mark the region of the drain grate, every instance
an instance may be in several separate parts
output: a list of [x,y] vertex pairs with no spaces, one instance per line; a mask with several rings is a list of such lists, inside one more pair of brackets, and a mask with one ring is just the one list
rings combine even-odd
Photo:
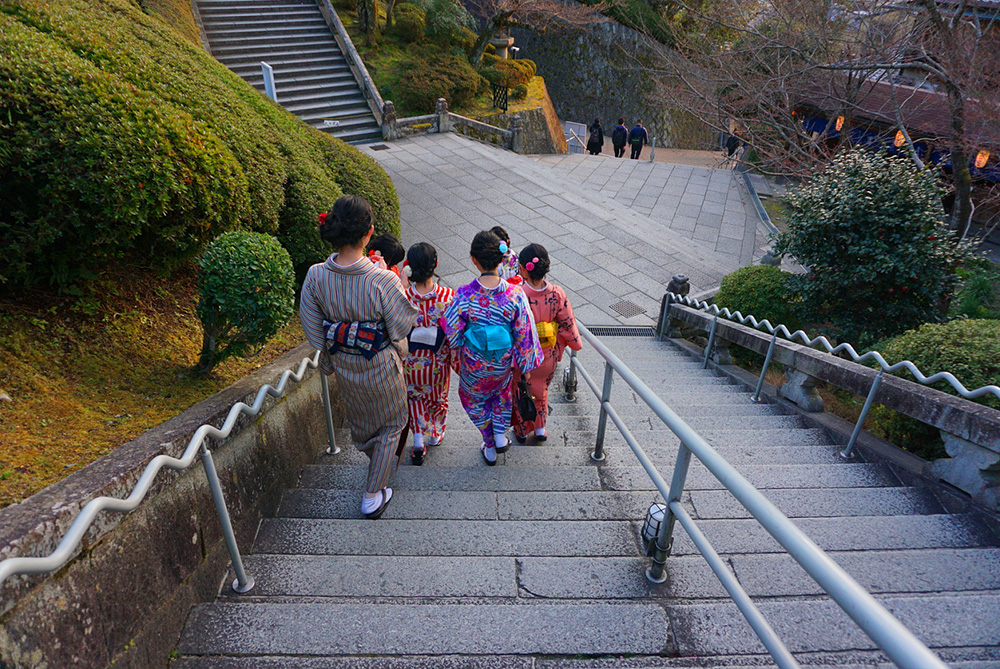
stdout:
[[615,326],[588,326],[588,330],[596,336],[631,337],[653,337],[656,330],[652,327],[641,327],[635,326],[631,327]]
[[372,151],[380,151],[387,150],[391,147],[385,144],[375,144],[370,147]]
[[646,310],[638,305],[628,300],[624,300],[611,305],[609,307],[627,318],[637,316],[646,312]]

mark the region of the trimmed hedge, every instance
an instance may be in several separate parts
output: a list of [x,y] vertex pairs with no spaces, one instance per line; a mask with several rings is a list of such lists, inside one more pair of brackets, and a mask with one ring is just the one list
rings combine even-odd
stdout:
[[503,59],[493,55],[483,54],[483,67],[478,72],[491,83],[512,88],[522,85],[527,85],[537,72],[536,64],[531,59],[521,59],[517,60]]
[[740,311],[743,316],[753,315],[758,321],[766,319],[774,326],[785,324],[792,333],[800,327],[800,321],[794,309],[788,280],[791,274],[776,267],[768,265],[751,265],[739,269],[723,277],[720,288],[714,298],[714,303],[720,307],[725,307],[733,311]]
[[[992,384],[997,385],[1000,380],[1000,321],[961,319],[941,324],[929,323],[888,340],[877,347],[890,364],[909,359],[927,376],[943,371],[951,372],[969,390]],[[946,457],[938,430],[878,405],[872,413],[876,425],[892,442],[925,458]],[[990,395],[974,401],[1000,410],[1000,399]],[[959,396],[949,383],[943,381],[930,386],[947,393]],[[894,373],[899,377],[913,380],[913,376],[906,370]]]
[[266,98],[158,18],[145,13],[130,0],[25,0],[0,7],[0,107],[5,111],[0,130],[0,237],[11,240],[0,266],[0,283],[18,285],[49,281],[65,286],[86,275],[88,269],[122,258],[142,264],[167,262],[193,253],[210,238],[234,227],[279,235],[298,265],[320,261],[330,251],[315,232],[316,216],[346,191],[362,195],[374,206],[377,231],[399,233],[398,202],[390,180],[376,163],[342,142],[309,127]]
[[415,45],[409,49],[410,60],[399,62],[393,74],[393,83],[387,97],[399,102],[401,109],[409,110],[418,115],[433,113],[438,98],[447,98],[450,108],[455,109],[469,105],[484,87],[483,79],[462,56],[439,53]]
[[394,23],[393,30],[404,42],[413,43],[419,42],[424,39],[426,27],[426,15],[423,9],[412,3],[404,3],[396,6],[393,12]]

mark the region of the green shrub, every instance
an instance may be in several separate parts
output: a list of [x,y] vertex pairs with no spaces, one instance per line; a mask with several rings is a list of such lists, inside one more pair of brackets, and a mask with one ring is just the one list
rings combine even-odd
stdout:
[[488,57],[484,56],[484,64],[479,73],[491,83],[512,88],[522,84],[526,85],[535,75],[537,69],[535,63],[528,59],[516,60],[502,59],[495,56]]
[[207,374],[222,361],[233,356],[246,357],[261,347],[289,321],[294,309],[294,275],[289,255],[273,237],[259,233],[233,231],[221,235],[206,246],[200,261],[201,271],[197,312],[204,329],[203,345],[196,373]]
[[481,78],[465,59],[454,55],[435,53],[426,49],[415,49],[411,47],[411,60],[399,63],[394,74],[395,83],[391,89],[393,100],[398,102],[403,114],[421,115],[431,113],[434,109],[438,98],[446,98],[451,109],[460,109],[473,102],[480,89]]
[[524,84],[519,84],[511,89],[511,94],[514,99],[518,100],[522,100],[526,98],[528,93],[528,87]]
[[720,307],[727,307],[731,312],[740,311],[743,316],[752,315],[759,321],[766,319],[774,326],[785,324],[792,333],[800,327],[800,320],[795,311],[795,307],[789,288],[789,278],[791,274],[769,265],[751,265],[739,269],[723,277],[719,291],[715,294],[714,303]]
[[862,346],[930,321],[939,321],[958,281],[953,269],[969,254],[966,246],[959,244],[945,226],[937,175],[931,170],[917,171],[908,160],[883,153],[859,150],[840,155],[808,185],[793,192],[787,199],[790,208],[787,232],[779,234],[774,248],[810,268],[810,273],[792,277],[793,288],[802,299],[806,318],[831,322],[846,339]]
[[424,39],[426,26],[426,14],[421,8],[412,3],[404,3],[396,6],[393,13],[394,19],[394,31],[404,42],[415,43]]
[[475,21],[472,16],[459,0],[410,0],[426,12],[426,34],[437,42],[441,50],[446,50],[452,45],[466,38],[462,30],[475,31],[477,27]]
[[[906,359],[912,362],[927,376],[944,371],[950,372],[969,390],[996,383],[1000,377],[1000,321],[963,319],[941,324],[927,324],[886,341],[877,348],[891,365]],[[927,459],[946,456],[938,429],[877,405],[872,414],[877,428],[893,443]],[[975,401],[1000,410],[1000,399],[991,394]],[[957,392],[946,382],[942,381],[931,386],[937,389],[957,396]],[[913,376],[903,369],[894,375],[913,380]]]
[[[214,236],[237,227],[281,236],[289,245],[310,238],[317,207],[326,207],[342,192],[355,192],[372,202],[379,229],[398,229],[398,201],[382,170],[350,146],[308,126],[252,88],[157,17],[185,9],[179,0],[144,0],[145,14],[133,0],[22,1],[0,5],[0,107],[3,111],[0,132],[0,186],[0,239],[9,240],[0,269],[0,283],[19,285],[46,281],[65,286],[86,271],[121,258],[140,264],[169,263],[192,254]],[[288,249],[295,258],[319,260],[330,251],[309,246]]]
[[963,317],[975,319],[1000,319],[1000,272],[997,267],[984,258],[977,258],[956,270],[961,283],[949,312],[951,317]]

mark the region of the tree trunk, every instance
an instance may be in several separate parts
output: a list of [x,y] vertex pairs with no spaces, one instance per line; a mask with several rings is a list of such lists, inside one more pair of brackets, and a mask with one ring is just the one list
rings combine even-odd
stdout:
[[191,369],[192,373],[201,376],[206,376],[212,371],[217,363],[216,356],[217,343],[215,337],[207,332],[203,332],[203,342],[198,363]]
[[964,124],[965,100],[961,90],[955,86],[947,85],[949,110],[951,117],[951,127],[952,133],[950,150],[955,194],[955,202],[953,207],[952,216],[958,237],[963,240],[968,231],[972,213],[972,181],[969,166],[969,157],[966,151]]
[[376,42],[378,26],[377,25],[377,6],[375,0],[358,0],[357,10],[358,12],[358,20],[366,36],[366,44],[371,47]]
[[393,13],[394,7],[396,0],[386,0],[386,33],[393,27]]
[[486,46],[496,33],[507,25],[510,14],[505,12],[493,16],[486,22],[473,47],[470,57],[470,61],[473,67],[479,68]]

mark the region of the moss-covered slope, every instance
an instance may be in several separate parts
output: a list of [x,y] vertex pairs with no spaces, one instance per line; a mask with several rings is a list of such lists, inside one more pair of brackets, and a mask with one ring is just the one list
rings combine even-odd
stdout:
[[0,282],[10,287],[41,281],[69,284],[91,268],[119,260],[153,265],[191,254],[210,238],[233,227],[277,234],[298,266],[317,261],[328,252],[314,229],[316,215],[344,192],[362,194],[374,205],[380,231],[398,230],[398,203],[392,183],[375,162],[348,145],[309,127],[264,97],[161,19],[161,3],[151,3],[150,14],[135,0],[0,0],[0,239],[3,243]]

